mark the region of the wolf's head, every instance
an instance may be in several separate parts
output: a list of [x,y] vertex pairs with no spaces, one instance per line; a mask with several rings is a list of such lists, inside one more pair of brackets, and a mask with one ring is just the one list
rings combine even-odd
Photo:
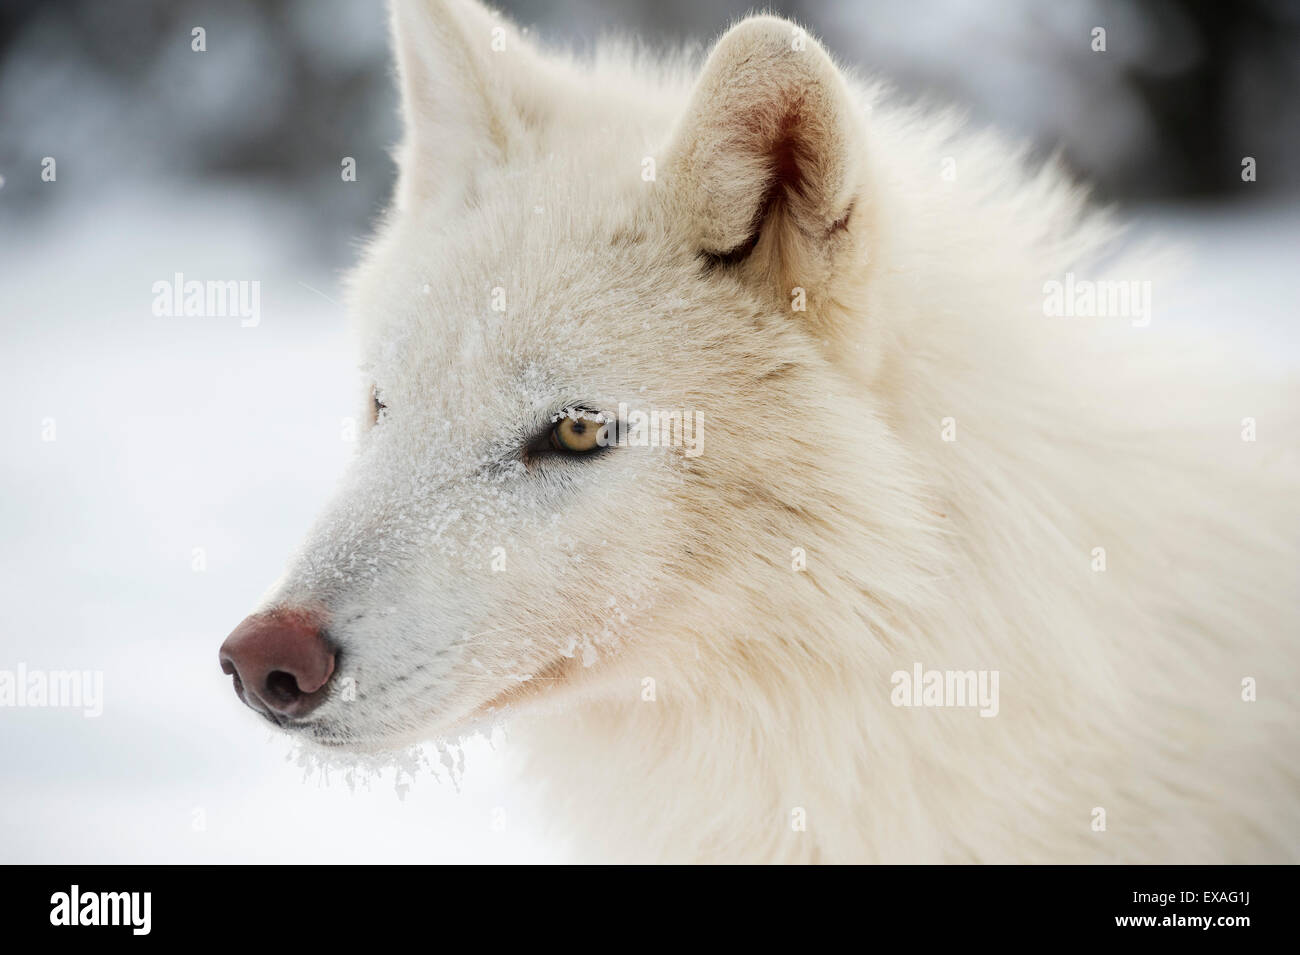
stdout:
[[[879,213],[869,179],[863,115],[850,85],[818,43],[788,21],[764,16],[744,20],[724,35],[695,74],[636,61],[580,64],[540,52],[503,20],[470,0],[398,0],[392,18],[405,124],[394,205],[351,281],[351,307],[364,329],[364,434],[344,486],[266,602],[223,645],[222,663],[245,701],[282,725],[325,744],[375,748],[459,730],[510,705],[615,694],[636,700],[647,675],[690,693],[707,669],[715,692],[726,654],[817,653],[814,643],[781,649],[755,620],[780,618],[799,594],[813,608],[826,592],[797,563],[830,532],[824,516],[838,511],[855,534],[872,534],[870,502],[904,493],[883,478],[844,472],[864,441],[890,456],[882,425],[854,391],[845,363],[861,361],[844,329],[870,271],[869,224]],[[895,557],[880,555],[882,578]]]

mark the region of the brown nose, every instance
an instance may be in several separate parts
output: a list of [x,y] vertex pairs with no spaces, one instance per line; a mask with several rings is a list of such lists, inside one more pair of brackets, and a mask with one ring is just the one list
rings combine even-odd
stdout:
[[335,668],[335,656],[317,619],[312,614],[290,610],[276,610],[247,617],[227,638],[221,647],[219,657],[223,672],[233,675],[235,691],[245,704],[272,717],[302,717],[320,705],[326,695],[326,686]]

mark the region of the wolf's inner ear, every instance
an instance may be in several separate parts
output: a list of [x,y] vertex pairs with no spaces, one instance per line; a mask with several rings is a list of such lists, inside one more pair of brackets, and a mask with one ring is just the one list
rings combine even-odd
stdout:
[[423,199],[473,192],[475,170],[504,162],[535,146],[563,98],[557,91],[561,70],[524,40],[510,22],[473,0],[390,0],[391,20],[405,131],[398,156],[399,174],[397,201],[400,208]]
[[808,287],[828,276],[838,255],[844,250],[856,200],[863,188],[862,124],[842,73],[818,43],[791,22],[771,16],[755,16],[736,25],[719,40],[707,60],[688,107],[673,136],[668,156],[670,196],[684,215],[705,260],[719,264],[735,264],[766,280]]

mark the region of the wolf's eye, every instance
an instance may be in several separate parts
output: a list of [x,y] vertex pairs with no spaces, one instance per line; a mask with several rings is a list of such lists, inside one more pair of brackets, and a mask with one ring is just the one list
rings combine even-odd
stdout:
[[554,449],[572,454],[584,454],[595,450],[600,446],[599,437],[603,423],[584,417],[571,417],[566,415],[554,424],[550,433],[550,443]]

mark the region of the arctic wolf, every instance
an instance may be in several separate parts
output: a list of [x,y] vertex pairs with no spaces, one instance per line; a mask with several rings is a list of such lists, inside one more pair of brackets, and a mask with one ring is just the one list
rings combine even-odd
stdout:
[[[609,48],[584,61],[544,51],[474,0],[401,0],[391,12],[405,123],[394,203],[351,280],[351,303],[367,342],[358,397],[370,424],[340,493],[262,606],[226,640],[221,661],[244,701],[293,734],[324,746],[367,751],[459,735],[504,719],[527,778],[543,786],[560,835],[587,857],[623,860],[902,862],[1254,861],[1296,859],[1300,817],[1296,725],[1296,393],[1218,351],[1176,344],[1160,311],[1162,280],[1151,261],[1122,258],[1101,269],[1115,231],[1054,166],[1034,167],[993,135],[965,132],[954,118],[890,106],[888,96],[839,67],[812,36],[785,19],[754,15],[727,30],[701,64]],[[1150,282],[1153,319],[1049,303],[1067,282]],[[622,440],[657,412],[665,441]]]

